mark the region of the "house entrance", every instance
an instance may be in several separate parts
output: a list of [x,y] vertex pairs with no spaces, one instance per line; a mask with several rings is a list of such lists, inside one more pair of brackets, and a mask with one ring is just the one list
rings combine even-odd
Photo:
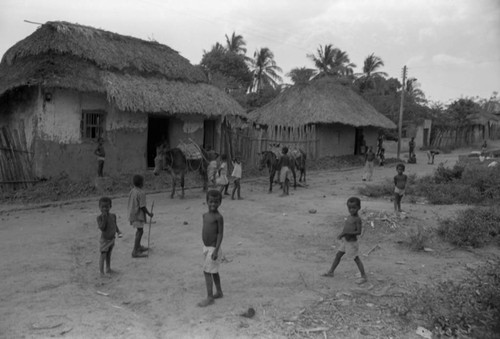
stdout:
[[147,151],[147,167],[155,167],[154,160],[156,156],[156,147],[165,142],[169,142],[168,133],[169,119],[165,117],[157,116],[148,116],[148,128]]
[[205,120],[204,123],[204,136],[203,147],[206,151],[210,149],[215,150],[215,146],[216,126],[216,121],[214,120]]
[[365,150],[366,142],[364,138],[363,131],[363,129],[361,128],[356,128],[355,131],[355,141],[354,154],[357,155],[364,154]]

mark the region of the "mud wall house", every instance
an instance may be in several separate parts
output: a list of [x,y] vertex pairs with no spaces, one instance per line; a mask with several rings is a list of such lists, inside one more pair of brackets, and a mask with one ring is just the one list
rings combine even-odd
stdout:
[[335,156],[359,154],[361,150],[361,136],[365,141],[367,146],[372,146],[376,151],[378,132],[379,128],[392,129],[397,127],[393,122],[380,113],[361,97],[347,86],[330,77],[323,77],[304,84],[295,85],[285,90],[272,101],[266,105],[249,113],[249,120],[266,127],[263,137],[267,143],[276,142],[293,147],[301,148],[306,152],[309,159],[314,159],[329,156]]
[[109,175],[139,171],[153,166],[156,146],[165,140],[172,147],[178,146],[179,142],[192,140],[205,147],[220,148],[221,127],[245,113],[239,104],[222,91],[208,84],[205,74],[177,52],[168,46],[85,26],[63,22],[47,22],[30,35],[10,48],[4,55],[0,64],[0,127],[23,136],[26,151],[29,155],[35,177],[54,177],[65,173],[72,178],[91,177],[96,174],[96,158],[94,154],[97,139],[103,136],[106,155],[105,173]]

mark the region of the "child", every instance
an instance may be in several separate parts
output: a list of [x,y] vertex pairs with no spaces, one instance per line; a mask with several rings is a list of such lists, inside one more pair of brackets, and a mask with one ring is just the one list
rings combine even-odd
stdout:
[[232,191],[232,195],[231,197],[233,201],[234,199],[235,192],[237,192],[238,201],[239,200],[243,199],[242,198],[240,194],[241,187],[240,186],[240,182],[242,175],[242,167],[239,154],[235,154],[235,160],[233,163],[233,168],[232,177],[234,177],[234,187]]
[[358,214],[361,207],[360,199],[356,197],[352,197],[347,200],[347,207],[350,215],[346,219],[343,230],[337,238],[342,241],[339,251],[338,251],[330,269],[327,273],[322,275],[326,277],[333,277],[335,270],[339,264],[342,257],[346,254],[351,258],[353,258],[361,274],[361,278],[356,283],[361,284],[367,282],[367,277],[364,270],[364,267],[358,255],[359,245],[358,246],[357,236],[362,234],[362,221]]
[[372,147],[369,147],[367,152],[365,156],[365,172],[362,179],[364,181],[369,180],[367,181],[371,181],[373,173],[374,165],[375,155],[373,152]]
[[210,150],[207,151],[207,156],[209,163],[207,167],[207,171],[208,181],[210,186],[215,187],[216,183],[217,163],[218,154],[214,151],[210,149]]
[[219,166],[218,172],[218,176],[216,180],[217,185],[221,186],[220,187],[220,192],[226,194],[224,195],[229,195],[228,190],[229,182],[227,176],[227,170],[228,172],[227,163],[227,156],[226,154],[222,154],[221,158],[221,162]]
[[107,268],[106,273],[110,274],[112,271],[110,265],[111,257],[111,253],[114,246],[115,240],[115,234],[118,234],[118,237],[121,237],[121,232],[120,232],[116,222],[116,215],[109,212],[112,206],[112,202],[110,198],[106,197],[102,197],[99,201],[99,208],[102,214],[97,217],[97,221],[98,227],[101,232],[100,245],[100,253],[99,267],[101,275],[105,275],[104,266],[104,262],[106,262],[106,266]]
[[[224,227],[224,221],[222,216],[217,209],[221,205],[222,197],[221,191],[211,190],[207,192],[207,198],[208,212],[203,215],[203,226],[202,233],[204,261],[203,268],[207,291],[207,298],[200,302],[197,306],[205,307],[214,303],[214,299],[221,298],[223,297],[219,273],[219,267],[222,255],[220,250],[223,237]],[[217,292],[213,295],[213,283],[215,285]]]
[[409,142],[409,157],[411,160],[414,153],[415,147],[415,143],[414,138],[413,136]]
[[293,165],[294,167],[293,161],[294,161],[288,154],[288,149],[285,145],[282,149],[282,155],[279,160],[278,166],[276,167],[281,168],[280,173],[280,181],[282,184],[283,188],[283,192],[280,196],[285,196],[289,195],[289,177],[292,167]]
[[144,253],[149,248],[141,246],[141,240],[143,233],[143,228],[146,221],[146,215],[152,218],[154,214],[149,212],[146,206],[146,197],[145,193],[142,189],[144,182],[144,178],[140,175],[134,175],[133,180],[134,187],[130,191],[128,199],[128,211],[130,224],[136,229],[135,241],[132,256],[134,258],[147,257]]
[[380,163],[379,165],[382,166],[384,166],[385,160],[385,148],[381,148],[379,155]]
[[98,168],[97,173],[98,171],[98,177],[103,177],[103,170],[105,158],[105,151],[103,146],[103,142],[104,142],[103,138],[99,137],[98,140],[98,145],[94,153],[97,157],[98,161]]
[[394,208],[396,212],[402,212],[401,207],[401,201],[404,195],[408,177],[404,174],[403,173],[405,170],[405,166],[402,164],[398,164],[396,168],[398,174],[394,177],[394,182],[395,186],[394,193]]
[[427,150],[428,164],[434,164],[434,159],[435,155],[440,154],[439,150],[433,149],[432,149],[428,151]]

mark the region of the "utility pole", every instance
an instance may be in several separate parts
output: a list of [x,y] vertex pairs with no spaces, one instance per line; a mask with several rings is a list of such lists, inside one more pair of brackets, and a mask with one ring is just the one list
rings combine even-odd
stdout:
[[404,96],[405,88],[406,74],[407,70],[406,65],[403,67],[402,78],[403,79],[402,84],[401,99],[399,116],[398,133],[397,155],[397,158],[400,159],[401,142],[402,134],[403,111],[404,103]]

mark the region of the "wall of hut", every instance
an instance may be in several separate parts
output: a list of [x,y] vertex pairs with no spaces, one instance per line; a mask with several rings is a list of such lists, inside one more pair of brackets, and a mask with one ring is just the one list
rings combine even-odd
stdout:
[[[106,155],[104,175],[117,175],[145,170],[148,166],[148,129],[149,117],[159,115],[136,112],[121,111],[107,101],[104,94],[94,93],[85,93],[61,89],[25,89],[17,94],[18,99],[9,97],[7,102],[2,102],[0,114],[0,126],[24,130],[28,150],[34,155],[32,163],[34,175],[39,178],[48,178],[66,175],[71,179],[94,178],[97,173],[97,160],[94,152],[97,146],[96,138],[85,138],[82,131],[82,111],[100,112],[104,113],[104,147]],[[175,147],[181,142],[193,141],[202,146],[204,134],[203,125],[204,118],[200,115],[196,116],[180,115],[176,116],[160,116],[167,121],[165,135],[170,146]]]
[[354,154],[355,140],[355,127],[338,124],[317,124],[318,152],[318,157],[335,156],[350,154]]

